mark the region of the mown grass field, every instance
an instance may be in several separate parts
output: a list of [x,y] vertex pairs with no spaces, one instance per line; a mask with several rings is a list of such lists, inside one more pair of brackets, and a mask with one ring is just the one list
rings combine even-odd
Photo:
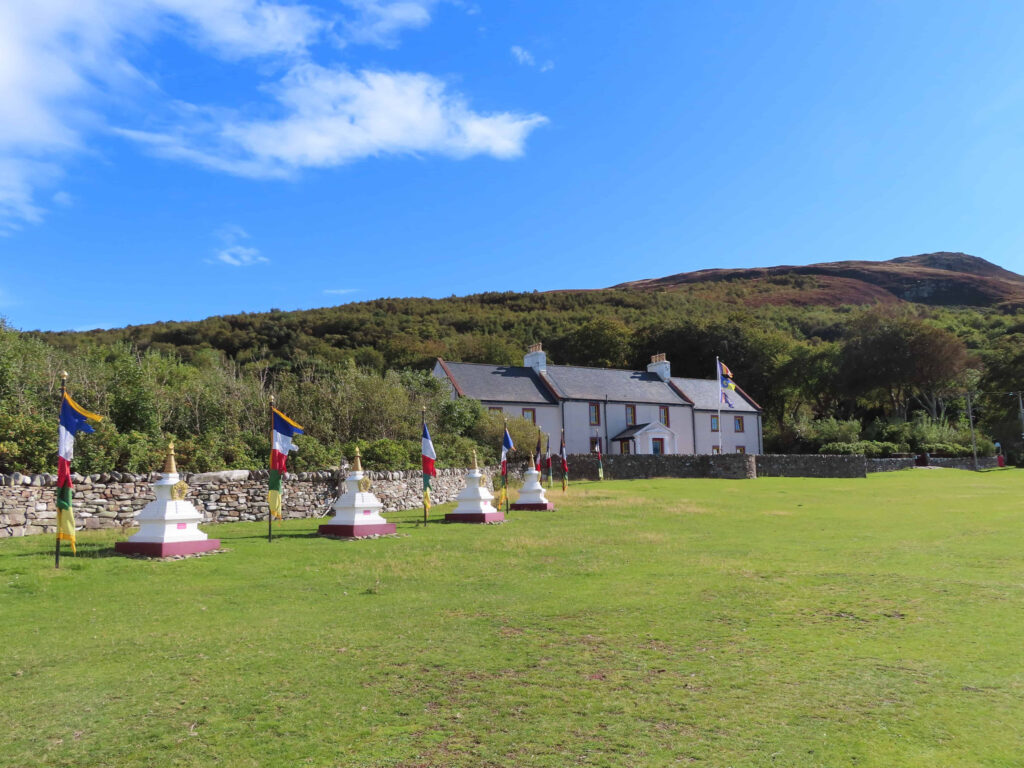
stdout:
[[212,526],[229,553],[175,562],[149,562],[110,556],[114,533],[80,534],[78,558],[53,571],[50,536],[0,541],[0,766],[879,766],[1019,766],[1024,764],[1024,471],[915,470],[857,480],[761,479],[754,481],[671,480],[582,483],[552,494],[557,512],[520,512],[503,526],[415,525],[416,511],[393,516],[403,537],[343,543],[314,536],[317,520],[287,521],[268,545],[263,523]]

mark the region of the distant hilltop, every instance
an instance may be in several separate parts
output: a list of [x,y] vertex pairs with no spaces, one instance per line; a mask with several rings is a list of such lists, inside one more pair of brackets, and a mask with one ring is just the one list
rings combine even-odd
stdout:
[[936,252],[881,261],[844,261],[806,265],[742,269],[710,269],[624,283],[611,287],[649,291],[698,290],[708,283],[732,283],[742,288],[740,302],[752,306],[769,304],[798,306],[885,303],[904,301],[934,305],[959,306],[998,306],[1004,309],[1024,308],[1024,277],[975,256],[956,252]]

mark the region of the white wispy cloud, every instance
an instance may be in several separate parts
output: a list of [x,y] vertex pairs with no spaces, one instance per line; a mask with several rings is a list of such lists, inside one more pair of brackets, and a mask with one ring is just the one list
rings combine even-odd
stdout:
[[269,259],[261,254],[259,250],[253,247],[243,245],[240,241],[249,239],[249,234],[241,227],[229,224],[222,227],[217,231],[216,236],[221,242],[222,246],[214,251],[216,261],[236,267],[242,267],[251,266],[262,263],[269,263]]
[[217,251],[217,258],[222,262],[232,266],[250,266],[261,263],[268,263],[269,259],[261,255],[259,249],[238,245],[223,248]]
[[461,94],[449,91],[444,82],[427,74],[362,70],[357,73],[304,62],[293,67],[272,91],[286,114],[276,120],[247,120],[239,116],[223,118],[220,122],[201,122],[185,130],[164,133],[121,130],[121,135],[139,142],[161,156],[190,161],[218,170],[252,177],[286,177],[303,168],[327,168],[382,154],[438,154],[458,159],[480,154],[506,159],[522,155],[527,135],[548,120],[542,115],[506,112],[484,114],[472,111]]
[[511,46],[511,52],[516,60],[521,64],[529,66],[534,66],[535,60],[531,52],[517,45]]
[[357,12],[354,16],[342,22],[340,40],[344,43],[371,44],[386,47],[397,46],[399,33],[406,29],[414,29],[426,26],[431,20],[431,11],[437,0],[341,0],[344,4]]
[[529,67],[535,67],[541,72],[546,72],[554,68],[554,63],[550,60],[546,60],[538,65],[537,61],[532,52],[518,45],[513,45],[510,49],[513,56],[519,64]]
[[358,291],[360,289],[352,288],[342,288],[338,289],[324,289],[323,292],[324,294],[335,295],[343,295],[353,293]]
[[[424,73],[350,69],[316,64],[322,42],[395,46],[402,31],[425,27],[438,0],[345,0],[337,5],[316,7],[289,0],[0,0],[0,235],[41,220],[46,212],[38,191],[56,186],[67,159],[91,150],[96,134],[113,132],[162,157],[193,163],[214,171],[259,178],[290,177],[305,167],[328,167],[384,154],[436,154],[457,158],[483,154],[506,159],[520,155],[529,132],[546,121],[544,116],[512,112],[480,113],[471,109],[465,96],[451,90],[443,81]],[[210,56],[251,69],[262,77],[271,101],[249,100],[250,111],[230,111],[217,104],[195,105],[177,101],[131,61],[130,51],[160,35],[177,37]],[[142,126],[117,116],[118,105],[143,96],[152,122]],[[236,252],[228,256],[241,263],[254,256]],[[265,118],[271,108],[282,116]]]

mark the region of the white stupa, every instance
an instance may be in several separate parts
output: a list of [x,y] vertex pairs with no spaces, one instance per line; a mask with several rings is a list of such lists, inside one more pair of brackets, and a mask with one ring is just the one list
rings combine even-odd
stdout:
[[533,456],[531,453],[529,467],[524,474],[524,483],[519,492],[517,501],[509,506],[511,510],[554,510],[554,505],[547,500],[544,489],[540,482],[540,472],[536,470]]
[[492,505],[493,496],[484,485],[484,477],[478,466],[475,448],[473,454],[473,464],[467,475],[466,486],[456,498],[458,504],[452,512],[446,514],[444,519],[448,522],[467,523],[483,523],[500,522],[505,520],[504,513]]
[[176,468],[173,443],[168,446],[168,452],[160,478],[153,485],[156,498],[135,515],[141,529],[126,541],[115,543],[115,551],[127,554],[139,554],[158,557],[192,554],[218,549],[221,541],[210,538],[197,528],[203,517],[193,504],[185,499],[189,487],[181,479]]
[[319,526],[319,534],[350,538],[356,538],[395,533],[396,525],[385,520],[380,513],[384,506],[370,490],[370,482],[362,470],[360,454],[357,446],[352,469],[345,480],[345,492],[338,498],[333,507],[334,515],[327,523]]

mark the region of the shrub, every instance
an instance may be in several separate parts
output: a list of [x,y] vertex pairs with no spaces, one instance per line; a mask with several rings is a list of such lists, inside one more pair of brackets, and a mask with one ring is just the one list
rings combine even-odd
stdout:
[[870,458],[888,457],[896,453],[902,453],[900,445],[890,442],[860,440],[851,442],[833,442],[821,446],[820,452],[824,454],[849,455],[862,454]]
[[338,465],[340,457],[337,451],[332,451],[322,444],[316,437],[304,434],[296,437],[295,440],[298,450],[290,455],[288,465],[290,471],[306,471],[323,469]]
[[[410,444],[415,441],[398,441],[384,438],[370,443],[362,453],[362,463],[364,468],[370,470],[400,470],[409,469],[415,466],[410,457]],[[417,459],[420,454],[419,444],[415,444],[415,448]]]
[[56,472],[56,451],[57,427],[55,417],[45,418],[37,415],[0,413],[0,472],[7,473],[18,471],[25,473],[48,472]]

